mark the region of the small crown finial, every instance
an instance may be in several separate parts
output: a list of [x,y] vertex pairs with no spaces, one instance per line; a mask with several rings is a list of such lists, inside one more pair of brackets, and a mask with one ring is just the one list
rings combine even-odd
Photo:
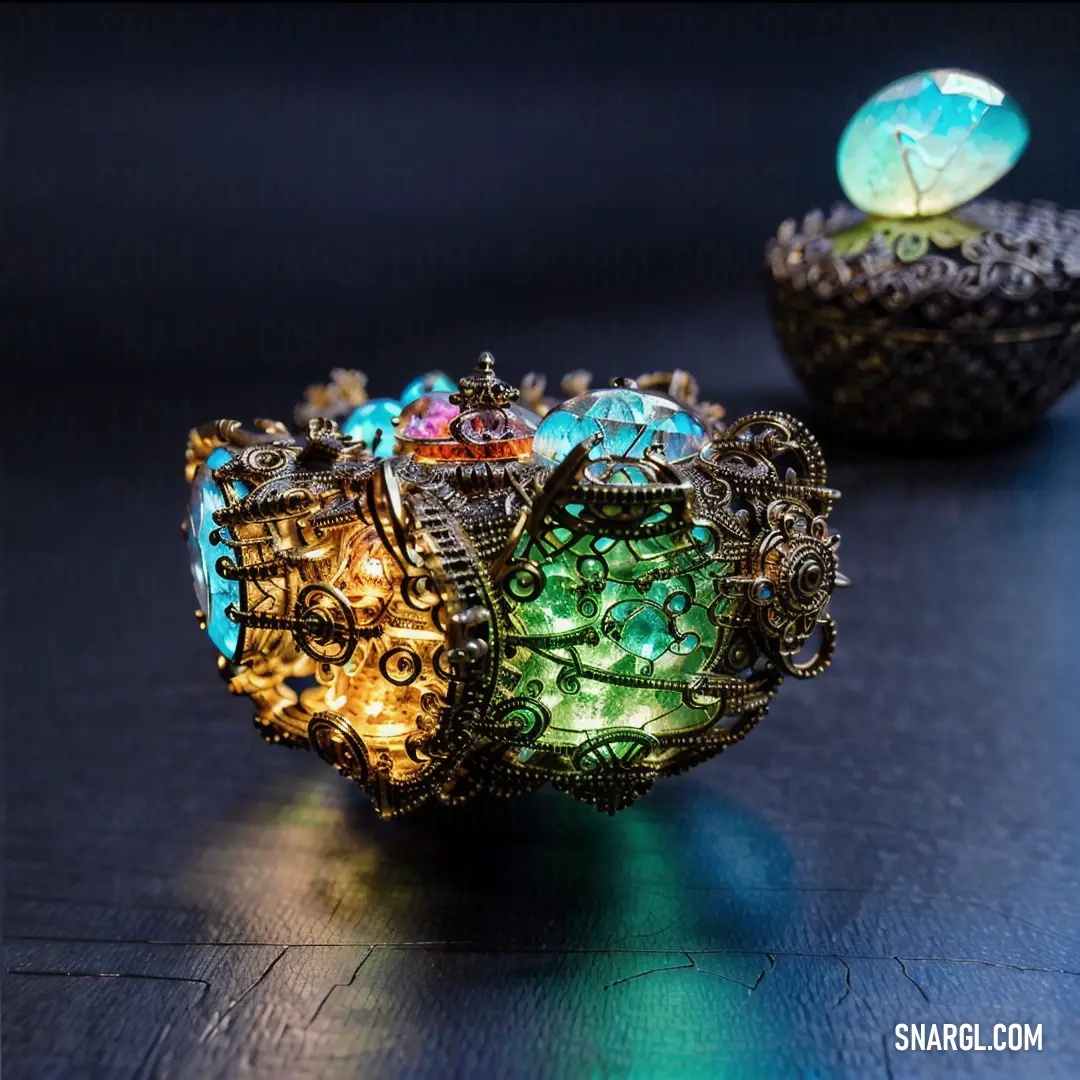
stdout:
[[475,367],[475,373],[459,380],[458,391],[450,395],[449,402],[460,406],[463,411],[487,408],[504,408],[518,399],[519,390],[497,377],[494,372],[494,357],[486,351],[480,355]]

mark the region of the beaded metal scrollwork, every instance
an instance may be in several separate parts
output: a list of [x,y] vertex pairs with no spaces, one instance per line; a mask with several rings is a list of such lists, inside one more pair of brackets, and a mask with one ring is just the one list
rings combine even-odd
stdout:
[[937,218],[910,220],[874,219],[841,203],[827,219],[820,211],[784,223],[766,249],[766,288],[776,334],[783,353],[816,400],[844,429],[894,444],[988,442],[1029,426],[1080,378],[1080,213],[1045,204],[1026,205],[983,198]]

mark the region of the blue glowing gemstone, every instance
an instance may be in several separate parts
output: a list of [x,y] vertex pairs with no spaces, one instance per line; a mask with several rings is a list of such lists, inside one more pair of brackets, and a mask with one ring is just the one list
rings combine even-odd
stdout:
[[412,380],[405,388],[400,397],[400,404],[402,408],[421,397],[433,392],[451,393],[457,391],[459,385],[443,373],[438,371],[433,371]]
[[675,461],[694,455],[708,439],[702,422],[672,399],[663,395],[629,388],[619,387],[591,391],[568,400],[547,414],[538,426],[533,443],[533,451],[545,464],[558,464],[578,444],[598,432],[603,436],[599,445],[589,454],[593,458],[610,456],[640,460],[651,445],[661,443],[668,461]]
[[855,113],[841,137],[837,152],[837,170],[842,189],[853,204],[868,213],[888,217],[934,216],[947,213],[985,191],[1013,167],[1028,143],[1029,127],[1016,103],[997,84],[980,76],[955,69],[930,70],[899,79],[878,92]]
[[379,398],[370,400],[356,408],[349,416],[342,426],[343,433],[355,439],[362,439],[370,449],[375,443],[376,432],[381,430],[381,436],[374,452],[376,457],[384,458],[392,456],[395,438],[395,430],[393,422],[401,413],[401,405],[397,400]]
[[[226,544],[212,544],[210,537],[217,527],[213,520],[213,511],[226,507],[227,501],[219,485],[213,478],[212,471],[230,461],[232,456],[224,447],[215,450],[197,472],[191,490],[187,538],[190,564],[199,608],[204,612],[209,636],[220,652],[229,659],[234,658],[239,644],[240,627],[228,618],[226,611],[230,604],[239,609],[241,605],[240,583],[222,578],[216,571],[217,560],[230,552]],[[235,482],[233,486],[239,498],[245,496],[249,490],[243,483]]]

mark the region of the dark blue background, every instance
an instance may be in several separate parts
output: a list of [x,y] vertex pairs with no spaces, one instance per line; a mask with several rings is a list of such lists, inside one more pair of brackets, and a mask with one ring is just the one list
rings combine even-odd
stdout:
[[[514,341],[525,320],[596,318],[628,310],[710,307],[756,291],[762,246],[782,219],[837,200],[834,148],[847,119],[871,92],[896,76],[931,66],[956,65],[989,74],[1015,96],[1031,120],[1031,146],[999,194],[1080,204],[1080,9],[1071,4],[760,4],[691,5],[91,5],[6,7],[7,207],[4,253],[8,290],[41,336],[32,353],[59,365],[103,367],[161,380],[194,366],[222,374],[249,367],[317,371],[347,360],[374,370],[378,389],[384,364],[461,366],[485,346],[516,375],[531,366],[558,367],[564,360]],[[601,351],[564,358],[612,374],[637,361]]]

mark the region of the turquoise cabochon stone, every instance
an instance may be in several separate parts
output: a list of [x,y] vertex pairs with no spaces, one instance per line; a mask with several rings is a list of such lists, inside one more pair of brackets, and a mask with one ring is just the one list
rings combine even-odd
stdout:
[[[241,628],[227,617],[226,610],[230,604],[240,608],[240,583],[222,578],[215,570],[217,560],[229,550],[225,547],[211,543],[210,535],[217,527],[213,520],[213,512],[227,505],[226,497],[211,473],[231,459],[232,455],[222,447],[215,450],[197,472],[191,488],[187,537],[190,565],[199,608],[205,613],[208,634],[219,651],[230,659],[236,655]],[[245,484],[234,483],[237,494],[242,497],[249,492]]]
[[433,371],[417,377],[407,384],[400,398],[400,404],[402,408],[421,397],[433,392],[448,393],[455,392],[458,388],[458,384],[443,372]]
[[598,432],[602,435],[601,443],[591,452],[590,457],[613,456],[634,459],[641,459],[650,446],[659,441],[669,461],[679,460],[696,454],[708,439],[702,422],[671,399],[661,395],[620,387],[588,392],[566,401],[547,414],[538,426],[533,442],[533,453],[547,464],[558,464],[578,444]]
[[342,426],[342,432],[354,439],[362,439],[369,448],[374,444],[376,432],[381,431],[381,437],[374,451],[374,457],[385,458],[393,455],[395,432],[393,421],[398,417],[401,411],[401,403],[392,399],[378,398],[370,400],[356,408],[348,417]]
[[1015,165],[1030,139],[1028,124],[1016,103],[997,84],[981,76],[951,68],[926,71],[897,80],[876,93],[854,114],[837,145],[837,176],[848,199],[866,213],[888,217],[932,216],[947,213],[985,191]]

